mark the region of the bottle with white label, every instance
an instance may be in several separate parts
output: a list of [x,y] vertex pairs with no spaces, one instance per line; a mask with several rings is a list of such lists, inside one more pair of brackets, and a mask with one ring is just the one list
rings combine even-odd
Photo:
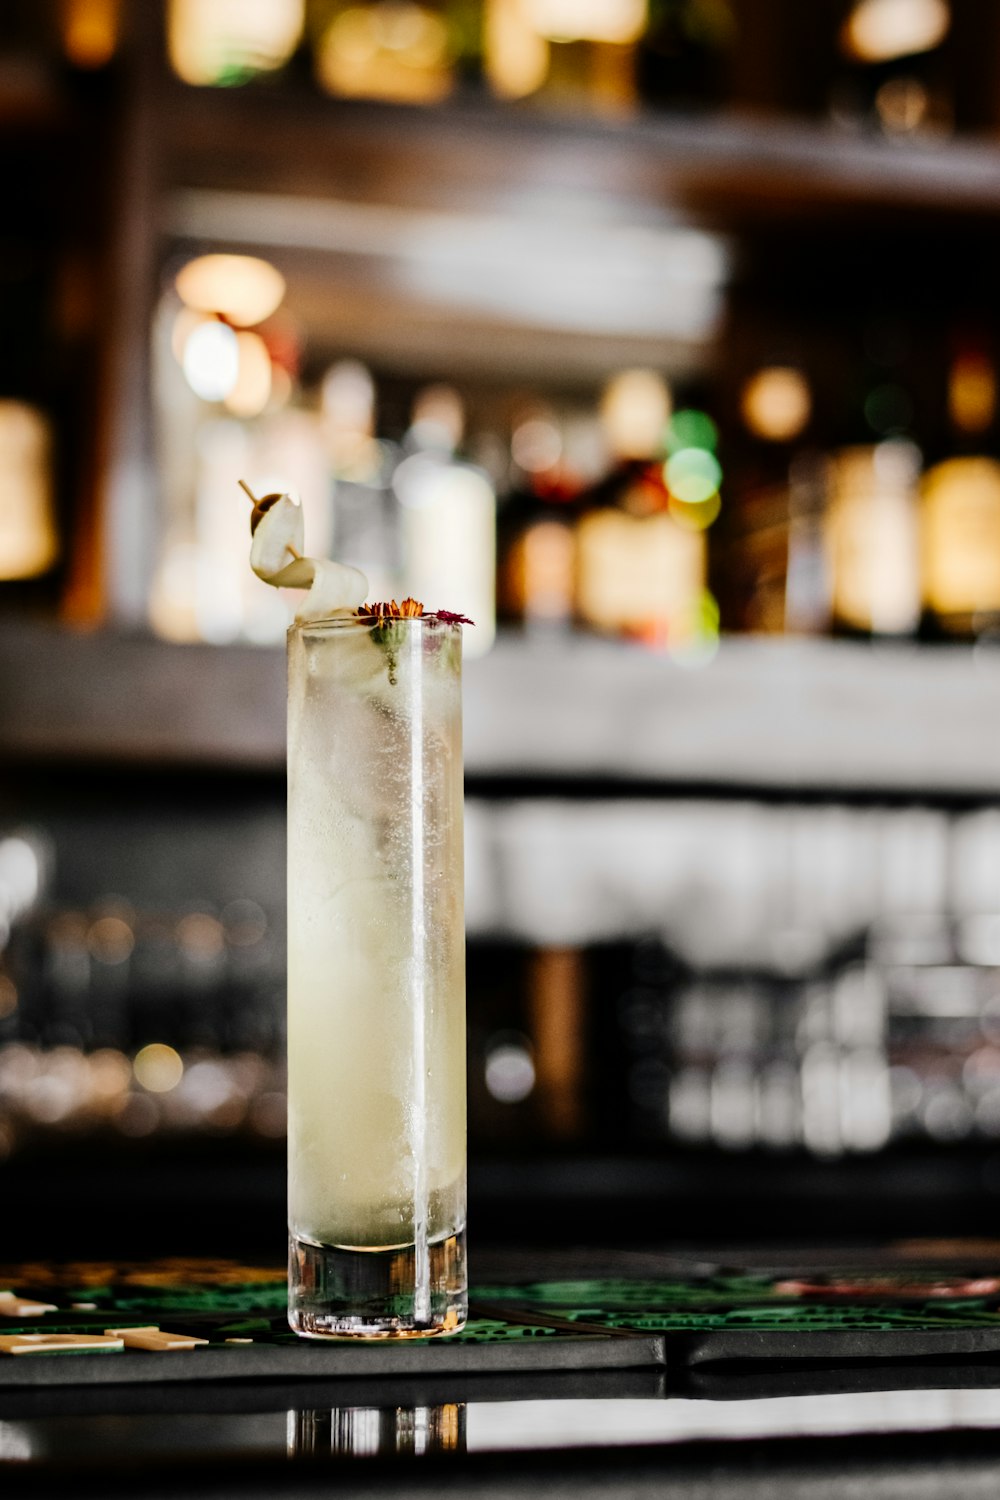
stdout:
[[467,617],[476,627],[465,632],[464,651],[469,656],[485,654],[494,640],[496,612],[496,496],[486,472],[456,457],[465,421],[460,396],[450,387],[431,385],[418,394],[405,446],[410,450],[396,469],[392,486],[399,503],[402,546],[402,589],[415,598],[442,600],[449,610]]

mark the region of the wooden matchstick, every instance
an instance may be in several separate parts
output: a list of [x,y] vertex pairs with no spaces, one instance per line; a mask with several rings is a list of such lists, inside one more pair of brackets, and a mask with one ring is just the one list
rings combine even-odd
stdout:
[[104,1335],[84,1335],[24,1333],[0,1336],[0,1353],[14,1355],[37,1353],[53,1353],[69,1349],[109,1351],[123,1349],[123,1342],[121,1338]]
[[32,1299],[19,1296],[11,1290],[0,1291],[0,1317],[36,1317],[48,1312],[57,1310],[55,1304],[49,1304]]
[[162,1331],[156,1326],[111,1329],[105,1330],[106,1334],[121,1338],[126,1348],[142,1349],[151,1352],[167,1352],[175,1350],[188,1350],[209,1342],[207,1339]]

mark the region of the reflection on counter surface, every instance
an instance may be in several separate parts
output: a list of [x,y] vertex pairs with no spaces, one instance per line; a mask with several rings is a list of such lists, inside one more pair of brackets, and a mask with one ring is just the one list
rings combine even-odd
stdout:
[[1000,1413],[1000,1390],[977,1387],[967,1371],[968,1386],[929,1383],[926,1388],[866,1389],[847,1393],[741,1397],[718,1392],[716,1400],[650,1393],[647,1398],[558,1397],[521,1400],[481,1399],[421,1407],[352,1405],[284,1410],[275,1391],[266,1405],[254,1400],[243,1413],[213,1411],[211,1400],[184,1412],[103,1415],[29,1416],[0,1420],[0,1462],[78,1461],[104,1453],[112,1441],[122,1459],[255,1458],[257,1462],[287,1454],[288,1459],[341,1464],[346,1460],[440,1461],[439,1476],[444,1480],[450,1460],[460,1466],[463,1455],[570,1449],[597,1449],[705,1442],[739,1443],[784,1438],[940,1433],[995,1429]]

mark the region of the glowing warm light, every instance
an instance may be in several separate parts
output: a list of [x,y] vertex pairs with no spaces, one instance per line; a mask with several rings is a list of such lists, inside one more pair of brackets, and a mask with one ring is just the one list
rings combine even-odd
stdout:
[[408,0],[350,6],[335,17],[317,45],[315,64],[318,81],[328,92],[349,97],[368,97],[400,102],[429,103],[441,101],[450,91],[453,83],[448,32],[442,18],[431,9]]
[[268,404],[271,393],[271,359],[266,345],[257,333],[243,331],[237,334],[238,369],[235,383],[225,398],[225,405],[234,415],[244,418],[251,418],[263,411]]
[[514,545],[509,556],[509,581],[516,610],[528,623],[567,622],[572,616],[575,569],[576,544],[572,528],[553,520],[542,520],[528,527]]
[[691,634],[690,624],[705,581],[706,553],[704,532],[679,528],[667,512],[639,519],[611,510],[596,510],[582,519],[577,532],[577,600],[582,618],[599,629],[632,634],[657,643]]
[[717,518],[721,509],[721,498],[717,491],[703,501],[695,503],[688,503],[681,500],[674,494],[670,494],[668,502],[669,513],[678,524],[687,529],[699,531],[707,529]]
[[925,599],[929,607],[943,617],[994,613],[1000,610],[1000,464],[987,457],[951,458],[929,470],[923,479],[920,527],[921,564]]
[[154,1093],[167,1093],[177,1087],[184,1075],[184,1065],[180,1056],[174,1048],[162,1043],[152,1043],[145,1046],[136,1054],[133,1064],[133,1071],[138,1082],[148,1091]]
[[947,0],[857,0],[841,31],[841,46],[845,52],[865,62],[882,62],[931,50],[943,41],[949,30],[951,18]]
[[57,1071],[46,1071],[32,1081],[25,1093],[23,1104],[24,1112],[32,1119],[43,1124],[54,1124],[65,1118],[72,1110],[76,1102],[76,1090],[72,1079]]
[[705,503],[718,492],[722,477],[721,466],[713,454],[702,448],[684,448],[673,453],[664,466],[664,478],[671,495],[685,504],[695,506]]
[[991,361],[983,353],[969,352],[958,355],[950,368],[948,386],[948,408],[951,421],[958,430],[971,434],[985,432],[992,424],[996,413],[997,395],[996,371]]
[[112,1048],[100,1048],[88,1056],[88,1063],[90,1074],[90,1089],[93,1096],[100,1100],[110,1100],[117,1099],[127,1091],[131,1078],[131,1068],[128,1060],[122,1052]]
[[627,44],[637,41],[642,34],[647,20],[647,0],[521,0],[522,9],[528,21],[539,35],[554,41],[569,41],[588,40],[607,43]]
[[186,957],[195,962],[212,962],[222,956],[225,944],[225,935],[222,923],[209,913],[194,912],[183,917],[177,925],[178,942]]
[[121,0],[62,0],[60,15],[63,47],[69,62],[78,67],[88,69],[100,68],[110,61],[116,51],[120,19]]
[[616,456],[625,459],[654,458],[662,453],[670,410],[670,394],[665,381],[656,371],[644,369],[622,371],[610,381],[603,392],[601,403],[601,419],[611,447]]
[[853,627],[883,634],[905,634],[913,630],[919,618],[920,596],[915,488],[920,462],[920,452],[910,443],[894,439],[874,446],[842,449],[831,459],[831,497],[826,519],[826,541],[833,584],[833,607],[836,618]]
[[190,261],[176,274],[176,289],[183,302],[195,311],[218,315],[241,327],[249,327],[264,321],[276,310],[285,294],[286,280],[272,264],[257,257],[228,254],[209,254]]
[[193,331],[185,345],[183,361],[184,374],[192,390],[205,401],[220,401],[225,399],[235,387],[239,372],[239,347],[236,333],[228,325],[211,319]]
[[513,431],[511,442],[512,457],[517,466],[529,473],[544,473],[556,467],[562,454],[562,439],[556,422],[546,416],[532,416],[520,422]]
[[12,400],[0,400],[0,579],[21,579],[35,577],[51,568],[58,558],[59,548],[52,491],[52,436],[48,419],[37,408]]
[[549,43],[526,21],[519,0],[486,0],[484,27],[484,62],[486,74],[493,92],[502,98],[522,98],[540,89],[548,74],[550,55]]
[[131,926],[122,918],[111,914],[96,920],[89,929],[87,935],[88,945],[92,954],[98,961],[110,965],[115,965],[125,962],[130,956],[134,948],[134,934]]
[[758,436],[774,442],[785,442],[797,436],[805,428],[811,413],[811,395],[808,383],[800,371],[791,367],[773,366],[760,369],[745,382],[741,395],[741,413],[748,428]]
[[258,73],[276,70],[289,60],[299,41],[304,24],[305,0],[170,0],[167,21],[167,44],[171,67],[184,82],[195,85],[236,84]]

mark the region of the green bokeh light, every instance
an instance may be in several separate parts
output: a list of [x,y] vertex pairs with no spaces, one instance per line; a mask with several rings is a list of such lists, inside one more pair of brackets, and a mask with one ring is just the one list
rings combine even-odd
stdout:
[[718,430],[712,418],[705,412],[695,409],[683,409],[674,413],[667,428],[666,435],[666,447],[668,454],[672,455],[678,451],[690,448],[702,449],[714,454],[718,443]]
[[700,447],[689,447],[675,451],[664,466],[664,479],[671,494],[688,505],[702,505],[718,492],[722,478],[722,469],[714,454]]

